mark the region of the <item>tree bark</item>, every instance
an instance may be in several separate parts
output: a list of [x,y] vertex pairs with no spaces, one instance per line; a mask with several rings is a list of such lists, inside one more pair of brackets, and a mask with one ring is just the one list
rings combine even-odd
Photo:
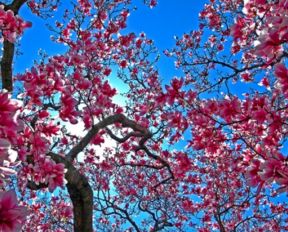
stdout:
[[3,54],[1,62],[1,69],[2,85],[2,89],[5,89],[9,91],[7,92],[12,92],[13,90],[12,70],[13,57],[14,55],[15,45],[7,40],[5,38],[3,45]]
[[67,184],[68,191],[73,205],[74,223],[74,232],[93,232],[93,192],[91,187],[86,177],[79,172],[73,165],[72,163],[65,159],[65,158],[53,153],[47,154],[57,163],[64,163],[67,170],[65,177],[68,183]]

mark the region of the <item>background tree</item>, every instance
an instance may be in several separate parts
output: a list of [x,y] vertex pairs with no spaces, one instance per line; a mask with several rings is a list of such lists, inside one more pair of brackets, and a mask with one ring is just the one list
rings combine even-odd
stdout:
[[[204,231],[282,231],[287,229],[287,206],[283,198],[287,191],[288,172],[285,148],[287,129],[287,84],[288,72],[286,67],[288,31],[287,1],[239,1],[211,0],[200,14],[199,30],[185,34],[176,41],[176,47],[164,53],[176,59],[176,66],[183,71],[183,77],[174,77],[169,84],[163,86],[157,70],[157,50],[144,33],[137,35],[123,31],[132,6],[129,0],[78,0],[65,11],[62,22],[56,22],[53,28],[54,40],[67,46],[65,54],[49,57],[43,56],[31,69],[14,77],[23,83],[23,91],[16,100],[11,100],[9,93],[2,91],[0,104],[1,186],[3,191],[0,195],[0,228],[4,231],[19,231],[22,224],[25,231],[71,231],[72,227],[77,231],[185,231],[189,230]],[[16,38],[30,25],[17,16],[20,7],[26,3],[36,15],[44,17],[56,9],[58,1],[27,1],[15,0],[11,2],[2,2],[1,29],[3,40],[3,53],[1,63],[2,87],[9,92],[13,91],[12,64]],[[110,86],[109,80],[116,78],[113,70],[117,70],[117,77],[128,86],[125,107],[118,105],[112,100],[118,91]],[[12,188],[16,189],[21,202],[19,206]],[[156,6],[156,1],[146,1],[149,6]]]

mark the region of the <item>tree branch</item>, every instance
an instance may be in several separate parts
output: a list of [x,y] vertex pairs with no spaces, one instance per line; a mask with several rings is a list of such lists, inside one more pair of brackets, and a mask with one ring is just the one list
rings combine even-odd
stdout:
[[11,10],[15,13],[13,14],[18,14],[19,11],[22,5],[28,1],[26,0],[15,0],[10,4],[5,6],[5,10]]
[[106,127],[115,123],[121,123],[124,127],[128,127],[136,131],[141,133],[143,137],[147,138],[152,135],[151,134],[148,130],[148,129],[127,118],[124,115],[120,114],[116,114],[103,119],[98,123],[92,126],[92,127],[85,136],[81,139],[79,143],[72,148],[67,155],[67,159],[72,162],[77,156],[90,142],[93,138],[99,131],[100,130],[106,128]]

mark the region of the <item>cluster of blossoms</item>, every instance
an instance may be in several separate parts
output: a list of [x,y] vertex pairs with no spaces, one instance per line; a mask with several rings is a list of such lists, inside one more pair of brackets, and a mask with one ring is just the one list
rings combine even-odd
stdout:
[[[41,230],[61,231],[57,226],[67,228],[72,216],[71,205],[63,201],[66,195],[52,198],[51,209],[37,199],[34,189],[47,189],[51,192],[66,184],[73,204],[74,226],[82,226],[84,219],[79,210],[87,209],[87,215],[96,215],[97,229],[104,231],[113,231],[120,227],[140,231],[140,225],[155,232],[165,228],[177,231],[190,226],[204,232],[213,230],[228,231],[279,231],[287,229],[288,206],[271,200],[279,191],[288,191],[287,157],[280,149],[288,134],[287,119],[287,104],[288,74],[286,66],[287,26],[287,1],[243,0],[211,0],[200,14],[200,30],[185,34],[176,43],[176,48],[165,54],[176,56],[176,67],[183,69],[185,76],[181,78],[175,77],[163,87],[152,55],[155,50],[152,42],[142,32],[138,37],[133,33],[123,34],[129,14],[129,0],[78,0],[72,12],[65,12],[64,23],[56,22],[55,41],[67,45],[67,53],[43,60],[17,78],[24,83],[23,103],[21,107],[4,92],[0,93],[0,171],[3,190],[8,174],[14,174],[17,166],[18,181],[23,199],[28,195],[33,201],[24,203],[26,207],[39,213],[38,220],[31,214],[25,225],[26,231]],[[22,206],[17,205],[15,192],[0,192],[0,230],[18,231],[26,214]],[[3,17],[2,35],[12,43],[28,25],[12,12],[2,7],[0,13]],[[117,91],[110,82],[114,68],[119,68],[117,75],[127,86],[128,107],[121,107],[114,102]],[[48,1],[28,1],[28,5],[36,14]],[[243,89],[243,95],[232,86],[236,83],[251,87],[254,91]],[[156,0],[143,1],[152,7],[156,5]],[[145,215],[143,220],[134,221],[135,215]],[[107,138],[113,139],[116,143],[107,145]],[[90,231],[91,229],[74,229],[78,231]],[[232,57],[226,55],[227,50],[232,52]],[[177,151],[178,144],[185,148]]]
[[3,185],[3,179],[7,175],[14,173],[14,171],[9,167],[16,165],[15,160],[16,162],[17,156],[17,152],[11,148],[16,144],[17,133],[19,129],[19,125],[17,121],[17,115],[19,111],[20,106],[18,102],[14,100],[11,100],[9,93],[2,91],[0,94],[0,120],[1,118],[0,127],[0,165],[1,185]]
[[[22,129],[19,124],[17,119],[18,111],[20,107],[19,103],[14,100],[11,100],[10,96],[7,92],[3,91],[0,94],[0,185],[1,189],[5,189],[7,180],[9,176],[16,173],[13,168],[20,163],[16,161],[17,159],[17,151],[13,150],[17,142],[17,132]],[[0,231],[19,231],[21,227],[25,220],[27,213],[26,209],[22,206],[18,206],[16,195],[14,191],[10,190],[11,191],[0,191]]]
[[27,213],[26,207],[20,206],[17,203],[16,193],[14,191],[10,190],[11,191],[4,192],[0,192],[0,230],[2,231],[13,232],[20,231],[23,224],[25,220]]
[[[203,227],[201,231],[210,231],[211,228],[233,230],[237,228],[250,229],[255,219],[253,227],[256,231],[272,229],[278,231],[288,228],[286,219],[287,207],[285,203],[274,204],[268,199],[282,192],[287,192],[288,177],[286,144],[287,134],[287,59],[288,55],[285,49],[287,45],[288,9],[287,1],[248,0],[244,1],[211,0],[200,14],[200,25],[199,30],[185,34],[176,41],[176,48],[170,51],[165,51],[166,55],[176,57],[176,67],[185,71],[185,78],[175,78],[166,88],[166,92],[159,93],[155,98],[157,102],[164,102],[176,108],[169,113],[165,112],[161,117],[169,120],[169,125],[175,128],[173,138],[174,144],[191,130],[191,138],[188,142],[187,148],[192,147],[192,152],[200,155],[191,157],[192,173],[186,179],[186,192],[201,198],[202,203],[185,201],[185,208],[189,208],[194,213],[203,210],[204,214],[202,218]],[[245,218],[241,211],[252,205],[255,217]],[[272,217],[281,217],[281,223],[265,218],[268,211]],[[261,202],[269,203],[266,213],[261,211]],[[226,221],[223,216],[232,217]],[[227,186],[231,186],[232,191],[227,190]],[[226,51],[230,51],[232,55],[227,55]]]
[[[35,202],[32,204],[26,203],[25,206],[33,213],[29,214],[26,220],[29,221],[29,225],[27,222],[23,228],[23,230],[28,232],[39,231],[50,231],[65,232],[68,228],[72,231],[72,228],[67,226],[68,223],[70,225],[73,214],[71,203],[67,203],[66,201],[63,201],[62,197],[56,197],[46,196],[49,194],[43,195],[49,199],[49,204],[46,204],[45,199],[39,198],[35,194],[30,196]],[[61,227],[57,227],[60,223]],[[51,223],[52,220],[55,223]]]
[[3,5],[0,5],[0,29],[3,37],[9,41],[14,43],[17,37],[18,36],[22,35],[24,30],[32,25],[28,22],[23,21],[17,14],[16,16],[12,10],[5,10]]
[[39,159],[38,158],[37,163],[33,165],[29,164],[26,166],[20,171],[21,175],[21,179],[23,187],[26,187],[27,182],[29,181],[33,181],[36,185],[43,184],[48,185],[49,192],[53,192],[56,188],[57,187],[63,187],[66,183],[65,178],[64,180],[64,175],[66,171],[63,164],[57,164],[52,160],[48,157],[43,157]]

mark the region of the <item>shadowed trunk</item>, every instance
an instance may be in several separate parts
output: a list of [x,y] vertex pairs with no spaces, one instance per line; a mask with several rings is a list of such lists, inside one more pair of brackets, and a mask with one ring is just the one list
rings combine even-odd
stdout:
[[6,40],[4,40],[3,47],[3,56],[1,62],[1,70],[2,84],[2,88],[7,90],[10,92],[12,92],[13,88],[12,71],[12,66],[14,53],[14,49],[15,45],[12,43]]
[[73,205],[74,223],[74,232],[93,232],[93,225],[92,221],[93,215],[93,192],[90,186],[86,177],[79,173],[79,171],[68,161],[64,158],[58,155],[53,153],[47,154],[57,163],[64,163],[67,170],[65,177],[68,183],[67,184],[68,191]]
[[74,224],[74,231],[77,232],[81,232],[86,231],[88,232],[93,231],[92,226],[92,216],[93,204],[91,204],[92,200],[92,194],[91,187],[88,185],[76,186],[68,183],[67,186],[69,194],[73,204]]

